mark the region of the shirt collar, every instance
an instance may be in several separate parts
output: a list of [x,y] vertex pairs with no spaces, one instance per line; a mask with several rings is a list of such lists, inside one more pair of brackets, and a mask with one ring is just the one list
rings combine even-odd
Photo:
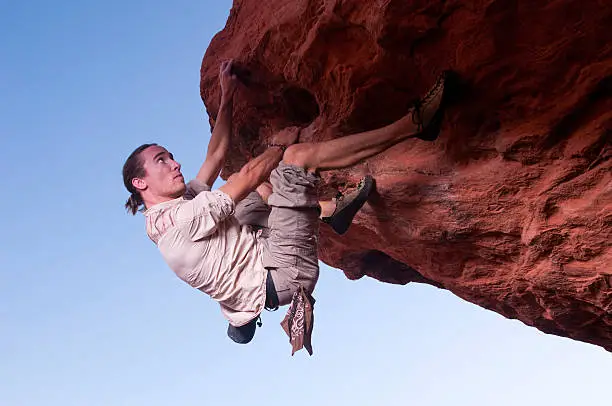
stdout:
[[143,212],[143,215],[147,216],[156,211],[169,207],[173,206],[185,200],[182,196],[178,198],[156,204],[152,206]]

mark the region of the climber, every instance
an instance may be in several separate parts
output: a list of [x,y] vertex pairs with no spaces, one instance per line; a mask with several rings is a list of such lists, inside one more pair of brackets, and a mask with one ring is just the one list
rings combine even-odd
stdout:
[[[222,100],[219,113],[205,162],[194,180],[186,185],[178,164],[167,150],[155,144],[146,144],[136,149],[128,158],[123,169],[124,184],[131,194],[126,205],[133,215],[144,204],[147,234],[158,247],[167,264],[185,282],[209,295],[218,302],[232,329],[241,334],[235,341],[249,342],[254,332],[256,320],[263,309],[291,304],[290,311],[284,321],[285,330],[290,337],[294,351],[304,346],[311,354],[308,319],[314,300],[311,295],[318,278],[318,220],[322,206],[317,200],[315,188],[321,171],[344,168],[377,154],[407,138],[436,139],[443,114],[446,75],[441,76],[424,98],[417,102],[406,116],[383,128],[323,142],[295,144],[300,130],[290,128],[277,132],[265,152],[250,161],[217,190],[209,191],[220,170],[224,153],[215,154],[229,141],[221,135],[229,132],[231,113],[230,103],[235,87],[235,78],[230,74],[231,67],[224,63],[221,67]],[[240,224],[235,215],[241,203],[258,189],[262,199],[256,207],[262,207],[267,197],[269,228]],[[294,318],[306,314],[306,325]],[[302,331],[295,331],[297,326],[305,326]],[[269,179],[272,187],[271,194],[269,186],[265,183]],[[244,204],[241,209],[251,212]]]

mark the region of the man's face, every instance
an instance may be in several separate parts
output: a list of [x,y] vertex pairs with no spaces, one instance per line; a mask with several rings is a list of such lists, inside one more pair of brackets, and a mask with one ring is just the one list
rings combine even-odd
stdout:
[[174,199],[183,195],[186,188],[184,178],[180,171],[181,165],[173,159],[173,155],[164,148],[159,146],[150,146],[140,153],[140,158],[146,174],[141,178],[135,178],[133,181],[134,186],[140,190],[145,201],[149,201],[155,204],[162,201]]

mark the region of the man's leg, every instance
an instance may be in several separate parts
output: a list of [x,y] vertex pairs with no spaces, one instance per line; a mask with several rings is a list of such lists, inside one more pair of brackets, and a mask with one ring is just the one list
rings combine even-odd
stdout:
[[270,208],[264,201],[259,193],[255,192],[251,192],[248,196],[236,205],[234,216],[241,225],[250,225],[255,229],[268,228],[268,220],[270,213]]
[[279,299],[279,305],[285,305],[290,303],[294,292],[301,286],[309,293],[313,291],[319,276],[318,257],[318,233],[320,209],[316,191],[316,186],[319,180],[319,176],[308,172],[303,168],[282,163],[273,171],[270,178],[273,188],[273,193],[269,196],[268,203],[271,208],[269,220],[269,236],[265,242],[264,249],[264,266],[271,270],[271,274]]
[[370,131],[350,135],[323,142],[295,144],[288,147],[283,156],[283,160],[285,163],[302,167],[311,172],[339,169],[351,166],[367,158],[380,153],[403,140],[418,136],[434,120],[443,100],[445,86],[445,82],[442,77],[430,91],[419,106],[417,113],[418,119],[415,120],[415,109],[397,121],[387,126]]
[[[255,229],[268,228],[268,219],[270,212],[270,208],[267,204],[267,200],[272,191],[272,187],[269,183],[265,182],[259,186],[244,199],[239,202],[236,206],[234,216],[241,225],[248,225],[253,226]],[[232,175],[227,179],[230,181],[234,175]]]
[[[319,201],[320,211],[320,220],[330,225],[336,233],[342,235],[347,231],[355,215],[365,203],[370,193],[373,189],[373,178],[368,175],[361,179],[356,189],[346,194],[338,193],[338,196],[333,200]],[[270,213],[270,208],[267,203],[269,197],[273,191],[272,185],[268,182],[264,182],[253,192],[237,204],[234,215],[238,220],[241,225],[250,225],[257,229],[268,228],[268,220]]]
[[[248,225],[256,229],[267,229],[268,225],[268,220],[270,213],[270,209],[263,199],[262,191],[267,193],[265,189],[258,189],[248,195],[236,205],[234,216],[241,225]],[[256,330],[256,326],[258,318],[255,318],[245,325],[239,327],[235,327],[228,323],[227,335],[235,342],[241,344],[246,344],[250,342],[254,336]]]
[[270,234],[264,256],[264,266],[272,270],[272,277],[278,293],[280,305],[288,304],[291,300],[292,295],[301,285],[309,294],[313,291],[319,276],[318,261],[318,222],[321,209],[317,201],[316,190],[319,171],[344,168],[355,164],[364,159],[379,153],[401,141],[419,134],[433,121],[444,96],[444,79],[433,87],[419,106],[416,121],[414,110],[403,118],[385,127],[324,142],[295,144],[288,147],[283,155],[282,161],[270,176],[274,191],[267,201],[272,210],[269,218]]

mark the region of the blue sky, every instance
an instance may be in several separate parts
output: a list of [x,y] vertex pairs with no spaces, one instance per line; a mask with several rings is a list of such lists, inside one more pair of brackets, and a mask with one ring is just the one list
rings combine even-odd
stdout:
[[166,145],[182,163],[185,176],[194,176],[204,156],[209,135],[207,115],[198,94],[200,61],[212,36],[224,26],[232,2],[177,0],[173,2],[65,1],[2,2],[0,6],[0,133],[4,156],[0,161],[4,233],[0,233],[0,404],[9,406],[34,405],[285,405],[341,404],[358,405],[606,405],[612,356],[601,348],[548,335],[485,310],[432,287],[386,285],[370,279],[349,282],[339,271],[323,266],[317,292],[313,358],[301,351],[291,358],[288,341],[279,325],[284,312],[264,313],[264,324],[251,344],[240,347],[225,336],[226,324],[216,304],[175,277],[144,233],[143,217],[126,215],[122,205],[127,197],[119,174],[125,157],[139,144],[154,141]]

